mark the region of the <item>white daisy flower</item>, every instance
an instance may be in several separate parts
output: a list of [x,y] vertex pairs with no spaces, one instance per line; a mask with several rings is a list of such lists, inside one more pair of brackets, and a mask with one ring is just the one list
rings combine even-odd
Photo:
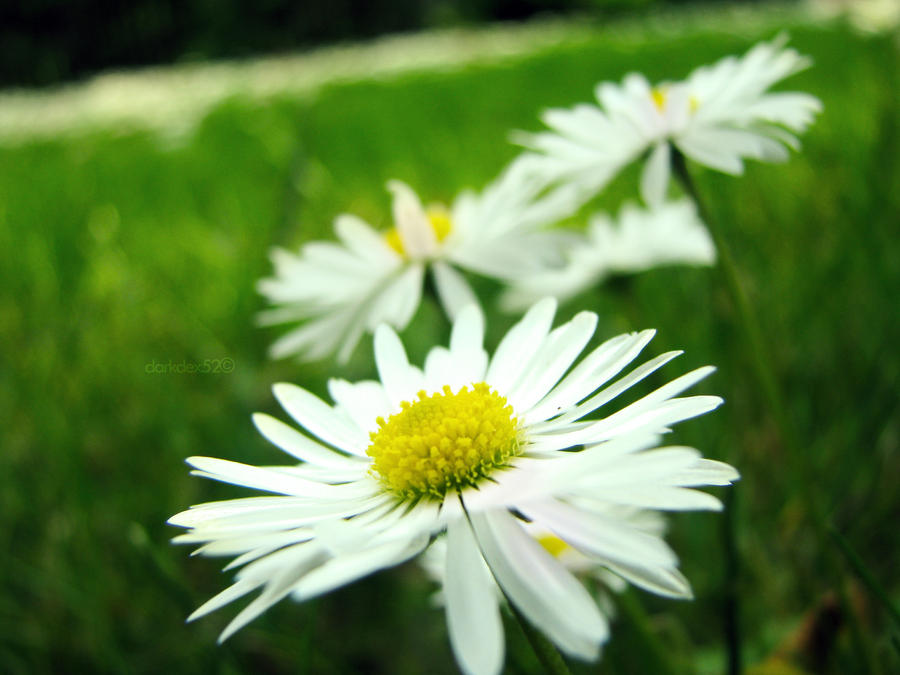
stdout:
[[547,181],[577,184],[595,194],[625,166],[649,151],[641,180],[642,195],[648,204],[659,204],[665,197],[670,175],[671,145],[696,162],[728,174],[742,174],[744,158],[773,162],[787,159],[787,148],[799,148],[795,133],[802,133],[821,109],[820,100],[800,92],[768,92],[770,86],[810,65],[810,59],[785,46],[786,36],[756,45],[741,58],[727,57],[712,65],[696,69],[682,82],[663,82],[653,87],[642,74],[632,73],[625,77],[621,85],[607,82],[598,84],[594,93],[600,105],[580,104],[571,109],[552,109],[545,112],[542,119],[553,131],[519,136],[519,142],[538,152],[527,156]]
[[224,629],[223,640],[283,597],[306,600],[421,553],[435,534],[446,533],[445,596],[450,641],[460,667],[465,673],[496,674],[502,666],[504,645],[498,602],[485,566],[513,605],[567,655],[593,660],[608,635],[607,621],[582,584],[523,529],[527,518],[623,578],[653,592],[680,598],[691,595],[675,556],[661,538],[609,513],[612,506],[676,510],[722,508],[717,498],[691,488],[732,483],[738,473],[726,464],[701,458],[699,451],[684,447],[657,448],[658,434],[677,422],[706,413],[722,403],[718,396],[677,396],[713,371],[708,366],[681,376],[620,410],[598,414],[600,408],[679,354],[663,353],[619,377],[652,338],[653,331],[622,335],[602,343],[575,364],[594,332],[598,316],[586,311],[551,331],[556,302],[545,298],[508,332],[491,358],[483,348],[483,317],[475,305],[462,309],[454,323],[449,346],[432,348],[422,369],[409,364],[402,342],[386,324],[375,331],[375,357],[380,381],[329,381],[333,405],[292,384],[274,385],[275,396],[306,434],[264,413],[253,417],[262,435],[300,462],[284,466],[257,467],[208,457],[189,458],[194,474],[274,494],[199,505],[173,517],[169,523],[189,529],[176,542],[201,544],[198,554],[238,556],[226,569],[240,567],[233,585],[204,604],[190,618],[195,619],[255,590],[262,590]]
[[713,265],[716,258],[715,246],[708,231],[697,215],[695,206],[688,198],[664,203],[649,209],[643,209],[633,204],[627,204],[621,209],[617,223],[605,213],[595,214],[590,220],[585,238],[568,250],[566,264],[516,280],[501,298],[501,306],[510,311],[518,311],[530,306],[538,299],[550,295],[560,300],[566,300],[601,282],[610,275],[634,273],[660,266],[675,264],[698,265]]
[[575,210],[577,204],[571,189],[539,197],[543,184],[520,163],[514,163],[479,195],[468,191],[459,194],[450,210],[438,205],[425,208],[415,193],[405,184],[394,180],[387,184],[393,195],[394,228],[380,233],[354,215],[340,215],[334,226],[339,242],[309,242],[296,254],[278,248],[272,251],[275,276],[259,281],[258,290],[276,307],[259,314],[259,323],[269,325],[300,321],[301,325],[278,339],[269,350],[273,359],[295,354],[313,360],[337,351],[339,361],[346,362],[362,335],[384,322],[400,330],[408,324],[420,302],[426,268],[431,272],[439,300],[451,320],[464,305],[478,302],[468,283],[457,268],[500,280],[514,279],[560,262],[560,251],[567,240],[565,233],[546,231],[546,227]]

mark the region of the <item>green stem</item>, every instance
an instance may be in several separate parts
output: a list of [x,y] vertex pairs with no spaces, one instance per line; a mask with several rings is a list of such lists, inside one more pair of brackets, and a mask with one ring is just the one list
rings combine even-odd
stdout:
[[672,162],[675,175],[696,206],[699,218],[703,221],[711,235],[715,245],[720,269],[750,350],[755,373],[772,415],[779,427],[783,441],[791,450],[800,446],[796,441],[778,385],[769,364],[761,331],[739,277],[736,264],[728,246],[717,224],[711,217],[703,202],[700,198],[688,171],[684,155],[676,149],[673,154]]
[[653,664],[649,670],[660,675],[673,675],[678,671],[669,661],[669,653],[652,628],[647,614],[632,590],[628,590],[617,598],[617,604],[623,611],[629,622],[629,626],[633,629],[645,648],[645,654]]
[[849,564],[861,580],[868,588],[871,594],[880,601],[887,613],[896,624],[900,627],[900,611],[890,599],[887,591],[871,572],[844,536],[834,527],[830,526],[828,531],[846,558]]
[[698,194],[687,168],[684,155],[675,149],[673,156],[673,170],[686,192],[694,202],[699,216],[708,229],[716,246],[719,265],[752,358],[754,372],[770,413],[777,424],[782,441],[786,448],[786,457],[793,483],[801,492],[812,517],[814,527],[823,546],[827,539],[826,522],[823,510],[810,486],[816,483],[817,469],[805,460],[807,456],[797,438],[785,404],[766,355],[769,351],[765,349],[761,330],[739,278],[737,268],[728,246],[715,220],[711,218]]
[[865,631],[860,627],[847,597],[840,568],[829,544],[828,523],[825,511],[812,487],[819,484],[817,467],[809,461],[805,446],[800,443],[774,374],[766,355],[772,352],[766,349],[761,329],[740,280],[736,264],[717,222],[710,215],[700,198],[687,167],[684,154],[673,148],[672,163],[673,172],[697,208],[698,215],[708,229],[716,246],[719,266],[736,312],[752,359],[754,372],[770,413],[777,424],[781,438],[786,450],[784,454],[793,485],[799,490],[817,537],[823,561],[837,593],[846,616],[851,616],[851,636],[857,652],[872,672],[880,672]]
[[722,534],[725,552],[724,571],[725,575],[723,605],[723,628],[728,649],[728,667],[727,671],[729,675],[739,675],[743,672],[742,649],[740,630],[740,597],[739,593],[740,561],[737,546],[737,487],[735,486],[726,493],[724,500],[725,512],[723,516]]
[[547,673],[551,675],[570,675],[570,671],[562,657],[555,647],[540,631],[536,630],[507,597],[507,602],[511,612],[519,624],[529,643]]

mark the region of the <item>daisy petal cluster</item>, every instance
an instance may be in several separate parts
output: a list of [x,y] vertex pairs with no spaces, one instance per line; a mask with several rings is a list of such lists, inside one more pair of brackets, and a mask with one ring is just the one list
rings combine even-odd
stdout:
[[674,597],[689,597],[690,589],[661,533],[623,516],[623,510],[685,510],[722,508],[718,499],[695,488],[732,483],[739,475],[727,464],[702,458],[696,449],[677,446],[659,447],[660,435],[676,423],[709,412],[722,402],[713,395],[680,396],[713,370],[707,366],[682,375],[629,404],[616,408],[613,400],[678,356],[678,352],[664,353],[627,370],[654,336],[652,331],[621,335],[585,352],[598,318],[588,311],[553,329],[556,302],[549,298],[535,304],[489,356],[483,347],[484,319],[476,305],[458,311],[448,346],[431,349],[422,368],[410,364],[402,343],[392,328],[383,324],[375,330],[374,349],[379,380],[352,382],[330,380],[331,404],[292,384],[274,385],[275,396],[300,429],[262,413],[253,418],[262,435],[293,458],[287,465],[259,467],[206,457],[188,459],[198,475],[259,490],[269,495],[202,504],[171,518],[170,523],[188,529],[175,540],[200,546],[198,554],[236,557],[228,567],[237,570],[234,584],[196,610],[194,619],[255,591],[261,591],[224,629],[223,640],[284,597],[305,600],[422,553],[434,536],[445,537],[443,593],[452,649],[463,672],[491,675],[501,672],[504,647],[498,587],[521,614],[569,656],[594,660],[608,635],[607,619],[569,566],[540,543],[532,527],[550,533],[598,566],[651,592]]
[[544,296],[551,295],[560,300],[567,300],[601,282],[611,275],[633,273],[669,264],[712,265],[716,260],[715,247],[708,231],[698,217],[695,206],[690,200],[682,199],[646,209],[628,203],[623,206],[616,221],[604,213],[595,214],[590,221],[584,238],[570,248],[564,265],[546,268],[538,273],[516,280],[501,298],[501,303],[507,310],[522,310]]
[[541,195],[543,181],[515,162],[481,193],[461,192],[450,209],[437,205],[426,207],[411,188],[398,180],[387,183],[393,197],[393,228],[380,232],[353,215],[338,216],[334,227],[338,242],[307,242],[297,255],[281,248],[273,251],[274,276],[259,281],[258,289],[274,307],[259,314],[258,321],[264,325],[300,323],[270,346],[274,358],[295,355],[308,359],[323,358],[336,350],[338,362],[346,362],[362,336],[383,322],[401,330],[408,324],[420,302],[425,274],[430,272],[441,305],[449,317],[454,317],[463,306],[478,302],[461,269],[500,280],[520,278],[559,261],[569,236],[546,229],[576,209],[578,203],[572,188]]
[[795,134],[804,132],[822,106],[814,96],[798,92],[769,92],[771,86],[810,65],[810,60],[787,46],[784,36],[755,46],[742,57],[728,57],[693,71],[686,80],[652,85],[642,74],[628,74],[620,84],[605,82],[596,86],[595,94],[599,105],[581,104],[569,109],[552,109],[545,112],[542,119],[552,131],[534,134],[519,134],[518,141],[533,150],[536,169],[551,182],[576,184],[595,194],[627,164],[647,154],[641,180],[642,197],[650,205],[662,203],[669,183],[672,147],[698,163],[726,173],[741,175],[745,158],[771,162],[786,160],[789,148],[797,148],[799,144]]
[[[627,587],[627,582],[621,577],[611,572],[595,559],[570,545],[551,531],[533,522],[523,522],[523,528],[543,548],[566,568],[581,580],[593,582],[593,588],[599,608],[607,618],[615,617],[615,607],[611,594],[622,593]],[[435,539],[418,560],[427,573],[441,588],[433,595],[435,604],[444,608],[446,603],[443,587],[446,580],[447,538],[442,536]],[[665,520],[657,511],[629,507],[609,507],[608,512],[612,518],[626,522],[632,527],[654,536],[662,536],[665,530]],[[487,566],[483,565],[483,572],[502,604],[504,597]]]

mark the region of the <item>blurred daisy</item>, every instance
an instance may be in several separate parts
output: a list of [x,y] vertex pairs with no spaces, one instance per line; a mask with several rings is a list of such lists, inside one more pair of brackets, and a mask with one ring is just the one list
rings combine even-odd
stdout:
[[[578,578],[594,582],[595,599],[603,614],[610,618],[615,617],[615,607],[611,595],[623,592],[627,586],[627,582],[610,571],[595,559],[575,548],[549,530],[533,522],[522,522],[523,528],[538,544]],[[442,587],[434,595],[435,604],[444,607],[445,597],[442,589],[446,578],[447,545],[445,537],[441,536],[434,540],[418,560],[428,575]],[[608,508],[607,513],[610,517],[627,522],[632,527],[658,537],[665,532],[665,521],[658,512],[628,507],[617,506]],[[499,600],[503,601],[502,593],[485,563],[482,569]]]
[[770,86],[810,65],[810,60],[786,46],[785,35],[770,42],[757,44],[741,58],[727,57],[714,64],[695,69],[684,82],[663,82],[653,87],[642,74],[633,73],[626,76],[621,85],[607,82],[598,84],[594,93],[600,105],[580,104],[571,109],[550,109],[542,117],[553,132],[518,135],[519,142],[537,152],[536,156],[526,155],[548,181],[579,184],[591,193],[600,190],[620,169],[649,151],[641,179],[642,196],[649,205],[662,203],[670,178],[671,145],[696,162],[725,173],[742,174],[744,158],[773,162],[787,159],[788,149],[800,147],[795,133],[803,132],[821,109],[821,102],[809,94],[794,92],[768,92]]
[[623,207],[616,223],[606,214],[597,214],[591,219],[584,239],[569,249],[566,264],[517,280],[502,296],[500,305],[509,310],[519,310],[528,307],[543,296],[550,295],[560,300],[566,300],[596,285],[611,275],[633,273],[664,265],[678,264],[695,265],[713,265],[716,259],[715,248],[708,231],[698,217],[693,203],[687,199],[664,203],[654,208],[643,209],[629,203]]
[[728,484],[738,477],[734,469],[686,447],[657,448],[658,434],[674,423],[708,412],[722,403],[716,396],[677,396],[713,371],[707,366],[682,376],[617,411],[595,417],[597,410],[678,355],[677,351],[660,355],[615,379],[652,339],[653,331],[622,335],[597,346],[573,366],[593,334],[598,317],[586,311],[551,331],[556,302],[549,298],[536,304],[504,338],[491,359],[483,348],[483,317],[475,305],[464,308],[454,322],[449,348],[433,347],[422,369],[409,364],[401,340],[386,324],[375,331],[375,357],[380,381],[329,381],[332,406],[293,384],[275,384],[274,395],[306,434],[265,414],[253,416],[263,436],[300,462],[285,466],[259,467],[201,456],[188,459],[198,475],[275,494],[199,505],[172,518],[169,523],[190,529],[174,541],[201,545],[198,554],[238,556],[227,568],[241,567],[233,585],[201,606],[190,618],[195,619],[257,589],[263,589],[224,629],[223,640],[283,597],[306,600],[421,553],[434,535],[446,532],[445,595],[450,643],[463,672],[496,674],[502,666],[504,645],[498,600],[485,566],[516,608],[567,655],[594,660],[608,634],[607,621],[580,581],[524,529],[526,518],[630,582],[659,594],[687,598],[691,589],[678,571],[676,557],[663,540],[609,511],[616,505],[649,509],[720,509],[719,500],[692,487]]
[[394,227],[381,233],[354,215],[340,215],[334,225],[339,242],[310,242],[296,254],[278,248],[272,251],[274,276],[260,281],[257,289],[276,307],[261,313],[258,318],[262,325],[302,322],[270,346],[273,359],[295,354],[312,360],[337,352],[339,362],[347,360],[363,334],[384,323],[403,330],[419,305],[426,270],[430,270],[440,303],[451,320],[464,305],[478,302],[469,284],[457,268],[500,280],[511,280],[559,262],[566,235],[545,228],[574,211],[578,203],[570,189],[538,197],[544,184],[521,163],[515,163],[481,193],[462,192],[449,210],[439,205],[425,208],[417,196],[406,184],[393,180],[387,185],[393,196]]

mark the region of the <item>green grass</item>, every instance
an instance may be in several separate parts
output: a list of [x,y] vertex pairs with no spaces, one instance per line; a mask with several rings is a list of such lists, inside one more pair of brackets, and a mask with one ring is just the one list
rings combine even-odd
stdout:
[[[0,669],[4,672],[166,672],[455,673],[441,612],[429,606],[430,585],[413,565],[389,571],[303,606],[284,601],[220,648],[214,642],[234,609],[185,626],[186,614],[229,582],[218,561],[194,559],[167,541],[175,533],[164,521],[190,504],[237,495],[241,491],[188,477],[184,457],[202,453],[256,464],[281,461],[249,423],[254,410],[280,414],[268,388],[279,379],[299,382],[321,394],[332,365],[265,361],[265,349],[277,333],[253,327],[252,314],[263,307],[253,282],[268,273],[267,248],[329,235],[333,215],[347,210],[386,227],[389,203],[383,184],[392,176],[410,182],[426,200],[449,200],[460,188],[484,185],[517,150],[505,141],[510,128],[538,129],[538,110],[588,99],[593,83],[639,69],[652,78],[681,78],[692,68],[771,37],[774,31],[733,33],[700,25],[678,33],[653,27],[616,38],[611,31],[510,62],[327,87],[313,98],[233,99],[218,106],[191,135],[176,143],[143,133],[100,132],[0,149],[0,332],[2,336],[0,494]],[[812,464],[817,489],[833,519],[875,575],[897,597],[898,438],[900,222],[900,111],[897,100],[897,50],[887,38],[862,38],[838,27],[792,27],[792,43],[817,63],[788,84],[821,97],[826,110],[787,165],[751,165],[741,180],[698,170],[696,180],[733,247],[771,349],[769,354]],[[586,294],[563,309],[564,318],[585,307],[601,313],[601,336],[641,327],[658,327],[653,353],[682,347],[687,353],[658,380],[710,362],[720,369],[701,389],[723,395],[728,404],[711,416],[682,425],[674,437],[739,467],[744,477],[736,491],[742,635],[748,664],[764,660],[832,588],[772,421],[758,392],[727,296],[710,270],[660,269]],[[648,617],[641,627],[631,611],[618,620],[601,665],[576,672],[653,673],[653,657],[640,637],[648,631],[681,672],[721,672],[725,659],[720,610],[725,578],[720,514],[674,515],[670,535],[698,599],[685,604],[633,593]],[[898,666],[881,609],[862,594],[865,634],[886,672]],[[434,307],[423,306],[407,333],[415,359],[445,336]],[[237,365],[231,374],[148,374],[147,363],[227,358]],[[508,623],[507,667],[511,673],[539,672],[520,630]],[[846,630],[837,636],[827,673],[864,672]],[[613,207],[635,189],[633,171],[615,182],[601,203]],[[371,376],[369,344],[339,374],[352,378]],[[489,348],[514,319],[492,314]]]

